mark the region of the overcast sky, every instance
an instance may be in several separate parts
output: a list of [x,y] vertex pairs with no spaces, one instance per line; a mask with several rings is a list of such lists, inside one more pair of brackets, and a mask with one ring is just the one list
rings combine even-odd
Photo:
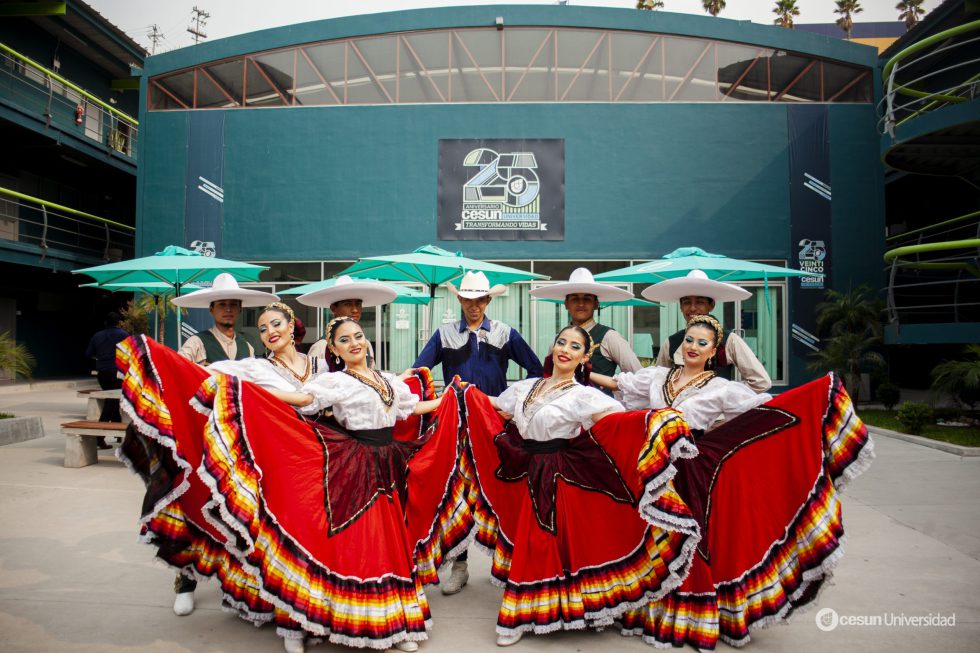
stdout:
[[[194,5],[210,14],[203,30],[211,40],[272,27],[337,17],[425,7],[500,4],[557,4],[556,0],[498,0],[494,2],[482,2],[475,0],[280,0],[274,3],[267,0],[98,0],[87,0],[97,11],[149,50],[151,45],[148,35],[154,23],[164,35],[157,47],[157,53],[193,44],[187,29],[191,24]],[[771,0],[728,0],[726,8],[719,17],[771,24],[774,18],[772,11],[775,2]],[[836,3],[832,0],[798,0],[801,14],[795,21],[799,23],[833,23],[838,16],[832,13]],[[897,20],[896,0],[861,0],[863,11],[856,16],[856,22],[873,22]],[[704,15],[701,0],[664,0],[666,11]],[[634,9],[636,0],[570,0],[570,4]],[[941,0],[927,0],[922,4],[927,11],[937,7]]]

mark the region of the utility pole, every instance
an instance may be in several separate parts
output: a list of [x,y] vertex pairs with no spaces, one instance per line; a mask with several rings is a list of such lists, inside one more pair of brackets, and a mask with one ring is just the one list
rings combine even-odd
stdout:
[[151,55],[154,55],[158,43],[163,37],[163,33],[159,30],[159,26],[155,24],[151,25],[151,30],[148,37],[152,44],[151,51]]
[[202,31],[206,24],[207,19],[211,17],[209,13],[194,6],[192,13],[196,14],[193,18],[194,22],[194,27],[187,27],[187,31],[193,35],[195,44],[199,43],[201,38],[207,38],[207,35]]

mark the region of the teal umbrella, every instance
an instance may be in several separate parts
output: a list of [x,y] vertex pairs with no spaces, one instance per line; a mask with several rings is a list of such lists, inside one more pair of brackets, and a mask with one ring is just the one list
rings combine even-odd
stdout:
[[[406,304],[425,305],[430,302],[430,297],[426,294],[405,286],[397,284],[388,284],[372,279],[363,278],[358,281],[372,281],[383,285],[394,290],[398,296],[391,302],[398,304]],[[320,290],[331,287],[337,282],[336,278],[334,278],[303,285],[278,292],[279,295],[300,295]]]
[[686,276],[691,270],[700,269],[711,279],[730,283],[736,281],[805,276],[824,276],[821,274],[731,258],[720,254],[709,253],[697,247],[683,247],[675,250],[662,258],[632,266],[595,275],[596,281],[611,282],[656,283],[669,279]]
[[238,281],[258,281],[260,273],[269,267],[211,257],[177,246],[168,246],[161,251],[149,256],[87,268],[73,270],[72,274],[85,274],[93,278],[100,287],[109,284],[120,284],[165,283],[178,296],[182,294],[183,289],[188,283],[212,281],[218,274],[225,272],[232,274]]
[[[260,273],[269,267],[212,257],[177,246],[171,245],[150,256],[81,269],[73,270],[72,274],[85,274],[93,278],[100,287],[122,284],[164,283],[177,296],[181,295],[185,287],[193,282],[209,282],[222,273],[228,273],[242,281],[258,281]],[[182,331],[178,329],[177,338],[179,347]]]
[[[106,290],[113,292],[137,292],[154,295],[166,294],[174,292],[174,288],[171,284],[158,281],[156,282],[130,283],[114,283],[100,284],[95,282],[91,283],[80,284],[80,287],[88,287]],[[197,290],[202,290],[201,286],[191,284],[187,284],[181,287],[182,294],[188,294]]]
[[340,273],[356,277],[420,283],[430,287],[430,297],[434,295],[436,287],[444,283],[456,281],[462,278],[467,271],[479,271],[486,275],[491,285],[534,279],[549,279],[546,276],[466,257],[459,252],[454,253],[432,245],[426,245],[417,249],[412,253],[362,258]]

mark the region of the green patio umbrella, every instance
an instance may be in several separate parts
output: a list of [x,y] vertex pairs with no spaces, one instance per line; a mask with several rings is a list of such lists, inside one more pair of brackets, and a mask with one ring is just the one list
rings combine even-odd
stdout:
[[[269,267],[207,256],[172,244],[154,255],[87,268],[73,270],[72,274],[84,274],[94,278],[99,287],[122,284],[166,283],[176,296],[180,296],[188,283],[213,281],[218,274],[227,273],[242,281],[258,281],[260,273]],[[178,348],[181,340],[181,330],[177,329]]]
[[178,246],[168,246],[161,251],[149,256],[87,268],[73,270],[72,274],[85,274],[93,278],[100,287],[110,284],[134,284],[162,282],[167,285],[178,297],[187,283],[212,281],[218,274],[225,272],[232,274],[239,281],[258,281],[259,276],[267,267],[207,256]]
[[421,246],[412,253],[362,258],[340,273],[355,277],[420,283],[429,287],[430,297],[434,297],[436,286],[461,279],[467,271],[479,271],[486,275],[491,285],[534,279],[549,279],[546,276],[466,257],[459,252],[454,253],[432,245]]
[[683,247],[675,250],[662,258],[632,266],[595,275],[597,281],[612,282],[657,283],[664,280],[686,276],[691,270],[700,269],[711,279],[726,282],[800,276],[824,276],[821,274],[731,258],[723,255],[710,253],[696,247]]
[[[358,281],[363,281],[376,282],[394,290],[397,294],[396,298],[391,302],[397,304],[404,304],[425,305],[430,302],[430,297],[426,294],[405,286],[397,284],[388,284],[373,279],[363,278],[359,278]],[[284,290],[278,292],[279,295],[300,295],[331,287],[336,283],[337,278],[332,278],[325,280],[307,284]]]

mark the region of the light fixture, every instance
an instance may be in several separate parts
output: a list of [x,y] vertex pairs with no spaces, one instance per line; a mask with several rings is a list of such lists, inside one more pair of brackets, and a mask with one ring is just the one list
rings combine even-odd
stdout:
[[499,30],[503,30],[504,26],[504,20],[502,16],[498,16],[495,20],[496,29]]

